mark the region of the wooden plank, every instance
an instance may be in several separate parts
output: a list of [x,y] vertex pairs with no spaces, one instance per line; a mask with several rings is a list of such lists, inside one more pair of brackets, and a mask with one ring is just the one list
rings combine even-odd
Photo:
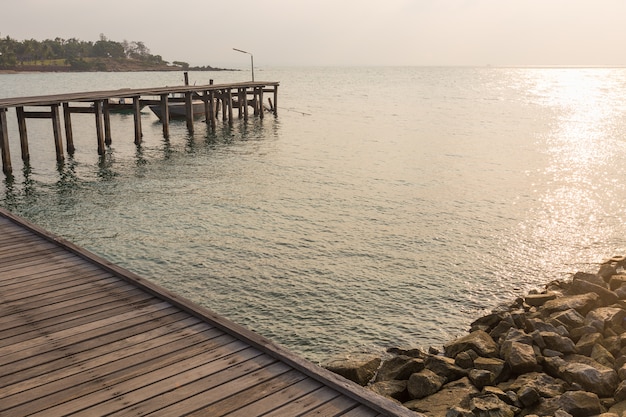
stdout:
[[324,386],[315,391],[312,392],[266,414],[267,417],[284,417],[302,414],[305,411],[311,410],[335,398],[340,394],[337,391],[333,390],[328,387]]
[[319,389],[322,386],[321,382],[308,378],[269,395],[250,404],[242,404],[242,407],[229,414],[229,417],[247,417],[253,415],[261,415],[280,407],[308,394]]
[[253,386],[251,388],[239,391],[233,395],[225,396],[219,401],[207,407],[198,409],[187,416],[212,416],[225,415],[237,410],[246,405],[254,404],[256,414],[260,411],[256,406],[258,401],[265,398],[269,395],[284,389],[304,380],[307,379],[305,375],[295,370],[291,370],[283,374],[264,383]]
[[379,413],[364,405],[359,405],[359,406],[340,415],[343,417],[375,417],[380,415]]
[[311,417],[318,416],[330,416],[341,415],[357,406],[359,404],[354,400],[345,396],[338,396],[333,399],[314,409],[301,415],[303,417],[307,416]]

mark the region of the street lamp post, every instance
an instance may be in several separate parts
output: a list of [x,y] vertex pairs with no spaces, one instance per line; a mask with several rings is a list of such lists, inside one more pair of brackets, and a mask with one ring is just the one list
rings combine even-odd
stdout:
[[249,54],[251,58],[251,64],[252,78],[253,83],[254,81],[254,69],[253,54],[249,52],[245,51],[235,48],[232,49],[234,50],[242,53]]

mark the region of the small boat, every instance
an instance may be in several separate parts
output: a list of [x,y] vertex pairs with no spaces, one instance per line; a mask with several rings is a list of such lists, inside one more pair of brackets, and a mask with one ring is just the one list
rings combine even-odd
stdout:
[[[108,107],[110,112],[115,113],[128,113],[133,112],[133,98],[109,98],[107,102]],[[145,105],[140,100],[140,111]],[[93,104],[90,106],[93,107]]]
[[[170,119],[176,119],[185,118],[186,114],[185,103],[181,102],[169,102],[168,105],[169,115]],[[194,100],[192,103],[192,112],[194,118],[204,116],[205,110],[204,101]],[[158,105],[150,105],[149,108],[161,121],[162,119],[161,105],[157,104]]]

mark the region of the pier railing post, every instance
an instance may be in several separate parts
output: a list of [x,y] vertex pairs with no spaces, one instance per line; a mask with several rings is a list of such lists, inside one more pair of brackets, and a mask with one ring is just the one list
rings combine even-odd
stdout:
[[233,110],[232,93],[232,89],[228,87],[226,98],[228,109],[228,119],[229,123],[232,123],[233,119]]
[[259,100],[258,104],[259,108],[259,115],[260,119],[263,119],[264,118],[264,114],[263,95],[263,88],[262,86],[258,88],[258,96]]
[[278,85],[275,85],[273,94],[274,94],[273,106],[273,110],[275,115],[277,114],[278,98]]
[[104,99],[103,104],[103,108],[104,128],[104,132],[105,144],[107,145],[111,145],[112,141],[111,133],[110,116],[109,101]]
[[212,129],[215,129],[216,125],[216,123],[215,116],[216,118],[215,103],[214,92],[210,90],[208,94],[209,96],[208,108],[209,114],[209,118],[206,120],[209,122]]
[[194,129],[193,124],[193,109],[192,96],[192,92],[188,91],[186,92],[185,93],[185,109],[187,126],[189,133],[193,133]]
[[12,175],[12,169],[9,146],[8,133],[7,121],[6,116],[6,108],[0,108],[0,150],[3,168],[3,172],[7,175]]

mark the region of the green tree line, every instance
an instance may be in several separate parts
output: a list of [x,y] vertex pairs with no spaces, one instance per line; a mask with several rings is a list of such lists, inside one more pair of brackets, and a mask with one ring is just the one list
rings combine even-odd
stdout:
[[127,41],[119,42],[111,41],[101,34],[99,40],[95,42],[81,40],[74,38],[67,39],[57,38],[40,41],[33,39],[19,41],[8,36],[0,39],[0,68],[12,68],[27,65],[49,65],[53,61],[60,65],[66,65],[77,70],[99,69],[98,65],[102,66],[104,60],[116,60],[121,61],[130,60],[151,65],[167,65],[160,55],[152,55],[144,43],[140,41]]

